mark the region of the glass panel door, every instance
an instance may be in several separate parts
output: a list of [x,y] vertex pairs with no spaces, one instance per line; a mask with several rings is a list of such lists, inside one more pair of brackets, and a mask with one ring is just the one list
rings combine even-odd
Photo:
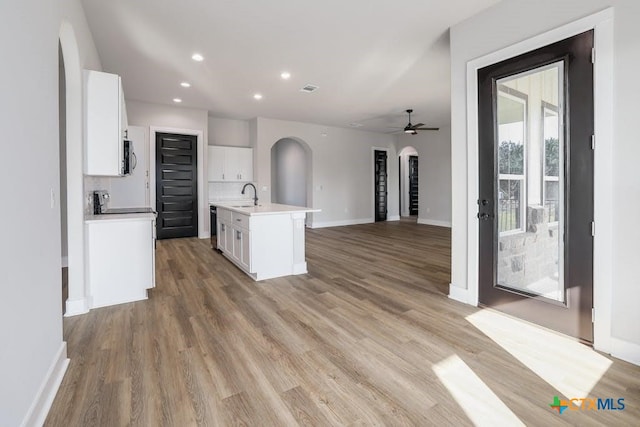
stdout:
[[563,274],[563,243],[561,238],[564,228],[562,195],[564,171],[563,152],[563,99],[564,78],[563,61],[547,65],[497,80],[496,134],[497,208],[496,246],[497,272],[497,286],[530,296],[545,298],[564,303],[565,298]]
[[589,31],[488,66],[478,70],[478,137],[479,183],[478,194],[479,304],[547,327],[591,343],[593,336],[592,312],[593,302],[593,185],[594,169],[591,143],[593,132],[593,65],[591,58],[594,31]]

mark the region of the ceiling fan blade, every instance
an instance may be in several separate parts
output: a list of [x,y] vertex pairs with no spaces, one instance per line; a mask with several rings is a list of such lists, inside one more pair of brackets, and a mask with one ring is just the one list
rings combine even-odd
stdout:
[[414,125],[409,126],[414,129],[419,128],[419,127],[424,125],[424,123],[418,123]]
[[436,131],[440,129],[437,127],[415,127],[412,129],[417,130],[427,130]]

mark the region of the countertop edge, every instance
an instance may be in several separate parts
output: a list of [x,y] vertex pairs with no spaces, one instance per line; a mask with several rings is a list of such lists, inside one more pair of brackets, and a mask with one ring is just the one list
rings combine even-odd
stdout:
[[86,223],[93,223],[115,221],[143,221],[154,220],[158,216],[154,213],[128,213],[124,214],[113,214],[91,215],[86,215],[84,221]]
[[266,205],[265,207],[274,206],[280,206],[284,207],[280,210],[277,209],[272,211],[253,211],[254,207],[250,207],[246,208],[230,206],[223,202],[218,202],[214,203],[210,203],[211,205],[231,211],[251,216],[276,215],[286,214],[301,213],[306,213],[321,212],[321,210],[312,208],[305,207],[287,206],[289,205],[270,204]]

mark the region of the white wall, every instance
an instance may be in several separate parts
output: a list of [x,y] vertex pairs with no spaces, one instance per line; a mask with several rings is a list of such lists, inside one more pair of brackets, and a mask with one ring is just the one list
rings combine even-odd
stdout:
[[292,139],[286,138],[277,142],[272,148],[272,158],[271,162],[272,172],[272,202],[296,206],[307,206],[307,154],[304,147],[298,142]]
[[170,106],[127,100],[126,102],[129,125],[149,128],[149,148],[150,168],[151,206],[155,208],[155,132],[156,128],[163,132],[166,131],[178,133],[182,131],[191,130],[200,132],[202,140],[198,140],[197,160],[198,168],[198,234],[201,239],[209,236],[209,211],[207,190],[208,186],[207,177],[207,155],[206,148],[208,137],[208,112],[204,110]]
[[[561,26],[599,11],[608,6],[614,6],[613,75],[603,77],[613,84],[613,120],[614,138],[610,140],[598,140],[599,147],[613,151],[612,186],[608,190],[608,196],[596,195],[596,210],[603,197],[612,197],[611,221],[600,225],[601,229],[610,227],[612,253],[599,255],[610,258],[612,264],[611,277],[607,280],[595,283],[595,287],[605,287],[611,294],[611,307],[604,308],[611,313],[611,339],[626,343],[628,359],[640,360],[640,310],[636,309],[640,297],[640,264],[636,261],[640,242],[640,230],[635,219],[640,208],[640,186],[636,171],[640,152],[637,135],[637,118],[640,114],[640,105],[637,101],[640,85],[637,73],[640,68],[639,29],[640,3],[636,0],[566,0],[562,2],[543,0],[532,2],[506,0],[451,29],[452,99],[452,140],[453,214],[452,251],[452,291],[467,288],[467,266],[470,261],[467,257],[467,223],[470,209],[468,205],[470,190],[467,186],[467,121],[466,66],[467,62]],[[600,51],[595,57],[603,58],[610,53]],[[600,170],[596,159],[596,188]],[[599,310],[596,305],[596,320]]]
[[397,136],[397,148],[399,153],[403,148],[410,146],[416,148],[419,158],[418,162],[419,184],[419,203],[418,222],[426,224],[451,227],[451,128],[443,127],[438,131],[423,131],[415,135],[408,135],[402,134]]
[[311,225],[315,227],[371,222],[374,220],[373,181],[373,147],[388,149],[389,185],[388,218],[398,218],[398,181],[397,158],[393,136],[382,134],[296,122],[258,118],[255,123],[255,147],[254,154],[257,186],[261,200],[270,201],[271,195],[271,146],[283,138],[296,138],[305,142],[312,151],[312,193],[306,204],[312,207],[322,209],[322,212],[313,214]]
[[[0,283],[3,293],[0,311],[0,425],[15,426],[24,423],[39,424],[48,409],[47,400],[54,394],[66,364],[66,346],[62,339],[61,283],[60,264],[61,255],[60,180],[58,107],[58,41],[62,18],[73,26],[81,47],[76,54],[80,67],[88,64],[99,66],[99,61],[79,1],[7,0],[0,3],[0,15],[5,18],[0,29],[0,44],[6,66],[0,68],[0,82],[2,97],[0,101],[0,125],[5,129],[11,129],[12,139],[20,143],[6,145],[10,158],[29,161],[7,161],[0,170],[0,179],[4,182],[3,193],[5,200],[12,201],[11,209],[0,209],[0,221],[5,225],[0,242]],[[81,99],[66,99],[73,105]],[[75,177],[81,186],[82,175]],[[82,200],[75,200],[79,205],[82,211]]]
[[250,145],[249,136],[249,122],[245,120],[238,120],[219,118],[208,116],[208,145],[231,146],[243,146],[245,147]]

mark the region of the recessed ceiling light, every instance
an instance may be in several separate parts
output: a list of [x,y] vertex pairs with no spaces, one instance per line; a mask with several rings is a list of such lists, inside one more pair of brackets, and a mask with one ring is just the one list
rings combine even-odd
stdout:
[[285,71],[286,72],[282,72],[281,75],[280,75],[282,79],[287,80],[291,77],[291,74],[290,73]]
[[197,53],[195,53],[192,55],[192,59],[195,61],[200,62],[204,60],[204,58],[201,54]]
[[181,82],[180,85],[185,88],[187,88],[191,87],[191,84],[187,82]]
[[183,100],[179,98],[175,98],[172,100],[176,103],[181,103],[182,101]]
[[254,99],[259,100],[260,100],[264,97],[261,94],[257,93],[253,95]]

